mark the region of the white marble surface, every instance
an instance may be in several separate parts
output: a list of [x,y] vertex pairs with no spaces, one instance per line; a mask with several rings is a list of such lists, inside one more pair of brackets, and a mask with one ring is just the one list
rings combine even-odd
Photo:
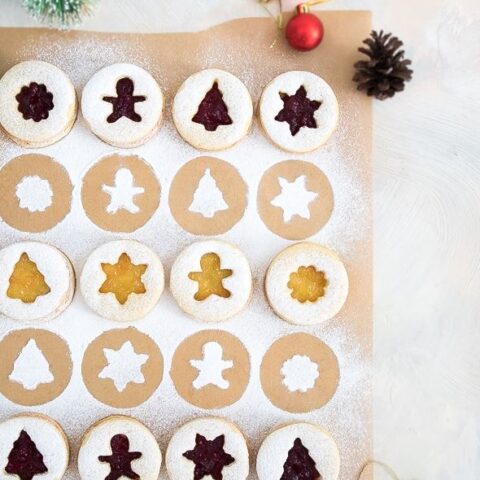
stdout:
[[[388,102],[375,104],[375,440],[376,457],[392,465],[402,480],[478,480],[480,469],[480,329],[478,321],[480,309],[480,140],[480,3],[475,0],[335,0],[321,8],[373,9],[375,27],[393,31],[405,41],[408,54],[414,61],[415,77],[405,93]],[[101,0],[93,17],[86,20],[82,29],[150,32],[193,30],[238,17],[265,15],[255,0]],[[0,26],[36,26],[20,6],[20,0],[1,0]],[[294,4],[295,0],[284,0],[285,6]],[[376,480],[388,478],[379,473]]]

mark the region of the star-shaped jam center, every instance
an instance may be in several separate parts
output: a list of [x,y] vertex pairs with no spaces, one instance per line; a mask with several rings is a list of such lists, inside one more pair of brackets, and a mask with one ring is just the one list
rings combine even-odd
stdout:
[[220,269],[220,257],[215,253],[211,252],[203,255],[200,260],[201,272],[191,272],[188,274],[188,278],[198,283],[198,290],[194,296],[195,300],[200,301],[204,300],[213,294],[223,298],[229,298],[232,293],[223,286],[223,279],[229,277],[234,273],[229,269]]
[[294,95],[289,95],[283,92],[279,92],[279,93],[284,105],[282,110],[281,110],[274,119],[280,122],[288,122],[292,136],[294,136],[299,132],[302,127],[313,128],[317,128],[317,124],[313,113],[320,108],[322,102],[314,100],[310,100],[307,96],[306,88],[302,85],[298,89]]
[[135,104],[138,102],[143,102],[146,100],[146,96],[134,95],[134,83],[130,78],[126,77],[117,81],[116,87],[117,97],[113,97],[107,96],[103,97],[104,101],[112,104],[113,110],[111,114],[107,117],[107,123],[114,123],[122,117],[125,117],[135,122],[139,122],[143,119],[135,110]]
[[101,263],[102,269],[106,275],[106,279],[98,291],[101,293],[113,293],[120,304],[124,305],[127,301],[130,294],[141,294],[146,293],[146,289],[141,279],[148,266],[144,264],[137,265],[133,264],[130,258],[126,253],[122,253],[119,258],[116,264]]
[[297,272],[292,272],[287,285],[290,290],[291,288],[291,297],[297,300],[301,303],[310,302],[316,302],[317,300],[325,295],[325,290],[328,284],[324,271],[317,271],[314,266],[300,266]]
[[110,465],[110,472],[104,480],[117,480],[123,477],[133,480],[137,480],[141,477],[132,469],[131,463],[142,456],[142,452],[130,452],[130,445],[128,437],[123,434],[117,434],[112,437],[110,442],[112,453],[111,455],[103,455],[98,457],[99,461]]
[[198,107],[198,111],[192,119],[192,121],[203,125],[207,131],[216,131],[219,126],[224,125],[231,125],[233,122],[228,113],[228,107],[223,99],[223,95],[218,86],[218,82],[214,82],[212,88],[208,91]]
[[49,113],[54,107],[53,98],[53,94],[47,90],[46,85],[32,82],[28,85],[23,86],[15,98],[18,103],[18,110],[22,115],[25,120],[32,119],[37,123],[48,118],[49,117]]
[[200,480],[207,476],[211,476],[213,480],[223,480],[223,468],[235,462],[235,459],[229,454],[224,451],[225,436],[221,435],[210,441],[198,433],[196,436],[194,449],[183,453],[184,457],[195,463],[194,476],[193,480]]

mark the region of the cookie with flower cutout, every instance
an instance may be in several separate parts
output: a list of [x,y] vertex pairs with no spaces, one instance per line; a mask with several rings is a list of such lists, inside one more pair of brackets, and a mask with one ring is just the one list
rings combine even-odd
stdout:
[[300,325],[314,325],[330,319],[337,315],[342,308],[348,296],[349,284],[348,275],[344,265],[336,254],[327,248],[312,242],[303,242],[288,247],[277,255],[270,264],[265,279],[265,289],[268,300],[272,308],[279,317],[293,324]]
[[25,61],[14,66],[4,74],[0,81],[0,124],[11,139],[23,147],[32,148],[48,146],[56,142],[69,133],[75,121],[77,113],[77,102],[75,90],[70,80],[64,72],[57,67],[49,63],[41,61]]
[[236,425],[226,420],[219,418],[207,417],[190,421],[177,430],[170,441],[166,454],[166,465],[170,480],[187,480],[207,478],[226,480],[245,480],[249,472],[249,454],[245,439],[243,435]]
[[103,479],[110,480],[128,479],[133,480],[157,480],[162,462],[162,455],[156,439],[150,430],[142,423],[134,418],[122,415],[112,415],[95,423],[87,430],[82,439],[78,455],[78,467],[81,480]]
[[246,87],[237,77],[230,73],[219,69],[207,69],[191,75],[178,90],[173,103],[173,120],[180,135],[195,148],[212,151],[224,150],[234,145],[247,135],[251,127],[253,116],[253,105],[251,97]]
[[72,301],[75,285],[74,271],[69,260],[59,249],[45,243],[29,241],[31,242],[18,242],[0,250],[0,312],[14,320],[27,321],[48,320],[54,318],[64,311]]
[[80,288],[84,299],[91,309],[104,318],[119,321],[132,321],[144,317],[155,307],[164,289],[164,273],[163,266],[158,256],[151,249],[137,241],[129,240],[117,240],[105,244],[99,247],[90,254],[83,268],[80,279]]
[[60,480],[66,471],[69,461],[69,447],[68,440],[61,426],[51,418],[41,414],[25,413],[11,417],[0,423],[0,463],[2,467],[2,479],[9,480],[35,480],[40,478],[44,480]]
[[150,139],[158,130],[162,121],[164,102],[164,97],[160,87],[152,75],[142,68],[132,64],[121,63],[106,66],[94,74],[83,89],[81,103],[82,113],[93,133],[106,143],[121,148],[129,148],[141,145]]
[[282,74],[275,78],[265,87],[260,100],[259,109],[260,121],[268,137],[280,148],[290,152],[303,153],[312,151],[317,149],[327,142],[337,126],[339,113],[338,101],[332,89],[325,80],[310,72],[300,71],[291,71]]
[[306,423],[295,423],[278,428],[270,433],[263,442],[259,450],[256,463],[258,480],[287,479],[338,480],[340,468],[340,457],[338,447],[330,434],[317,425]]
[[242,251],[235,246],[227,242],[218,240],[208,240],[190,244],[176,259],[172,267],[170,279],[170,289],[180,308],[186,313],[200,320],[207,322],[219,322],[229,319],[245,308],[250,299],[252,291],[252,277],[250,267],[246,258]]

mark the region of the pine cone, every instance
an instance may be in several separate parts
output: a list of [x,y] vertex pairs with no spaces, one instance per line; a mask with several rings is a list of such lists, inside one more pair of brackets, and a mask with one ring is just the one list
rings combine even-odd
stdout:
[[353,81],[358,83],[357,89],[361,91],[366,91],[368,96],[374,96],[378,99],[383,100],[393,97],[398,92],[403,91],[405,87],[405,83],[411,80],[413,72],[408,66],[411,65],[411,61],[404,58],[404,50],[398,50],[403,46],[403,42],[396,37],[392,37],[392,33],[386,34],[382,31],[379,32],[372,31],[371,36],[362,42],[368,47],[361,47],[358,50],[368,56],[369,60],[358,61],[354,66],[357,71],[353,79]]

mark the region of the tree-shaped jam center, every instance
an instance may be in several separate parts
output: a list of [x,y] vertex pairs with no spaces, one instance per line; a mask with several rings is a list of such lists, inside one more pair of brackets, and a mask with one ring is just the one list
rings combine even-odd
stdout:
[[316,302],[317,300],[325,295],[325,291],[328,284],[324,271],[319,271],[313,266],[301,266],[296,272],[292,272],[287,285],[290,290],[291,288],[291,297],[297,300],[301,303],[310,302]]
[[206,94],[199,106],[197,112],[192,119],[193,122],[202,124],[207,131],[216,131],[219,126],[224,125],[231,125],[233,122],[228,113],[228,107],[223,99],[223,95],[218,86],[217,80]]
[[126,77],[117,81],[116,88],[117,97],[106,96],[102,98],[104,101],[112,104],[113,110],[111,114],[107,118],[107,123],[114,123],[121,118],[125,117],[135,122],[139,122],[143,119],[135,110],[135,104],[139,102],[143,102],[146,100],[146,96],[134,95],[134,83],[130,78]]
[[49,117],[49,113],[54,107],[53,98],[53,94],[47,90],[46,85],[32,82],[27,86],[23,86],[20,91],[15,97],[18,103],[18,110],[22,115],[25,120],[32,119],[36,122],[39,122],[48,118]]
[[317,128],[317,123],[314,114],[320,107],[322,102],[314,100],[310,100],[307,96],[306,88],[302,84],[293,96],[283,92],[278,92],[283,102],[283,108],[274,119],[280,122],[288,122],[292,136],[295,136],[303,127],[312,128]]
[[42,453],[37,449],[36,445],[26,431],[22,430],[17,440],[13,443],[13,447],[8,456],[8,462],[5,468],[5,472],[9,474],[16,475],[22,480],[32,480],[33,476],[49,472],[44,462]]
[[34,303],[38,297],[48,294],[51,290],[45,281],[44,275],[40,272],[36,264],[30,260],[28,254],[24,252],[16,264],[9,280],[9,286],[7,290],[7,297],[20,300],[24,303]]
[[143,294],[147,292],[145,286],[142,281],[142,277],[148,266],[144,264],[137,265],[133,264],[130,258],[126,253],[122,253],[119,258],[116,264],[102,263],[101,266],[106,276],[106,279],[98,291],[101,293],[113,293],[120,304],[124,305],[131,294]]
[[142,456],[142,452],[130,452],[130,445],[128,437],[123,434],[116,434],[111,439],[110,443],[112,454],[110,455],[103,455],[98,457],[99,461],[110,465],[110,472],[104,480],[117,480],[123,476],[132,480],[136,480],[141,477],[133,470],[131,463]]
[[200,480],[210,475],[213,480],[223,480],[223,469],[235,462],[234,458],[224,450],[225,436],[221,435],[210,441],[198,433],[196,436],[194,449],[183,453],[183,456],[195,464],[193,480]]
[[233,274],[232,269],[221,269],[221,263],[220,258],[216,253],[210,252],[201,257],[200,262],[201,272],[191,272],[188,274],[188,278],[198,283],[198,290],[194,296],[195,300],[200,301],[207,299],[209,296],[214,295],[224,298],[229,298],[232,293],[223,286],[223,280]]
[[308,449],[304,446],[299,438],[295,439],[293,447],[289,450],[287,459],[283,467],[283,474],[280,480],[320,480],[323,478],[316,468],[316,463],[311,457]]

